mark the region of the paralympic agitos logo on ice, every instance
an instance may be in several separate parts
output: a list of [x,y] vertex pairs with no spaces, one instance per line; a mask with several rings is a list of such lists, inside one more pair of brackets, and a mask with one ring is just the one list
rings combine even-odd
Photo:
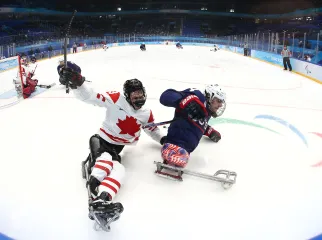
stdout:
[[[307,137],[297,128],[292,124],[283,119],[274,116],[268,115],[258,115],[253,118],[256,120],[261,120],[275,122],[276,124],[284,126],[284,127],[292,132],[293,132],[294,136],[299,138],[304,145],[308,148],[309,146],[307,139]],[[231,124],[246,125],[252,127],[263,129],[271,132],[275,134],[282,135],[284,135],[274,130],[254,122],[247,121],[235,119],[225,118],[217,118],[215,119],[211,118],[210,122],[209,120],[209,125],[227,124]],[[322,133],[314,132],[310,132],[306,133],[317,137],[322,138]],[[310,165],[313,167],[322,167],[322,158],[319,162]]]

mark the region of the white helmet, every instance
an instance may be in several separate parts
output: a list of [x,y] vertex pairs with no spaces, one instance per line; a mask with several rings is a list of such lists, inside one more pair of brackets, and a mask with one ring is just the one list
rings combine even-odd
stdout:
[[58,63],[64,62],[64,58],[62,57],[61,56],[58,60]]
[[222,115],[226,108],[226,94],[218,84],[208,84],[210,85],[206,85],[204,93],[207,101],[207,104],[211,104],[209,103],[212,102],[214,98],[216,98],[222,101],[222,107],[221,107],[214,113],[212,113],[212,117],[216,118],[217,117]]

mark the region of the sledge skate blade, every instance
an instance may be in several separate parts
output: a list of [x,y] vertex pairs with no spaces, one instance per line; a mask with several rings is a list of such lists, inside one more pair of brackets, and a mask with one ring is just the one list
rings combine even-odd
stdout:
[[105,220],[100,217],[95,215],[94,213],[93,216],[95,221],[94,228],[97,232],[98,231],[102,230],[108,232],[112,229],[110,229],[110,225],[108,224],[107,223]]
[[168,169],[170,169],[174,171],[179,171],[182,173],[180,174],[185,174],[198,177],[215,181],[219,182],[222,184],[223,188],[227,189],[231,187],[236,181],[237,173],[226,170],[219,170],[213,175],[206,174],[185,169],[178,168],[170,165],[164,164],[160,162],[154,161],[154,164],[158,165],[157,166],[157,171],[160,173],[163,168]]
[[100,214],[103,212],[99,211],[95,211],[90,214],[95,221],[94,228],[97,231],[102,230],[108,232],[110,232],[111,229],[110,224],[115,221],[119,219],[120,215],[120,213],[116,211],[114,216],[109,218],[105,220],[105,219],[98,215],[96,214]]
[[176,181],[183,181],[182,177],[179,175],[180,176],[169,174],[171,173],[167,173],[160,171],[156,170],[155,173],[157,175],[161,177]]
[[[155,162],[157,166],[157,171],[156,169],[155,174],[161,177],[162,177],[177,181],[183,181],[182,176],[183,173],[181,168],[174,167],[169,165],[158,162]],[[167,170],[170,172],[165,172],[161,170]],[[177,175],[175,174],[176,172],[177,174]]]

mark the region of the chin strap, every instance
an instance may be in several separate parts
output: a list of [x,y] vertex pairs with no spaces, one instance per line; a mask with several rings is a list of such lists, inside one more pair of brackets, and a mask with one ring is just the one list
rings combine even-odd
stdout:
[[143,100],[137,100],[136,102],[132,103],[131,101],[127,99],[127,100],[134,109],[136,107],[140,109],[145,103],[146,102],[146,98]]

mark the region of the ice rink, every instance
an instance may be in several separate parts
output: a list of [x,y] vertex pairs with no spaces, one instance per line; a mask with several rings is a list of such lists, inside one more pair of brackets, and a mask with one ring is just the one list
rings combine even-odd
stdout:
[[[122,161],[127,171],[125,182],[115,200],[122,203],[125,209],[119,220],[111,225],[111,232],[96,232],[93,228],[93,222],[88,217],[87,191],[81,175],[81,163],[89,153],[88,144],[89,138],[98,131],[105,116],[105,109],[89,105],[74,98],[73,92],[66,94],[64,87],[59,85],[57,72],[58,58],[38,62],[36,76],[40,84],[58,83],[55,87],[0,112],[1,151],[0,198],[0,232],[18,240],[99,240],[103,239],[116,240],[212,239],[225,240],[237,239],[258,240],[301,240],[308,239],[322,232],[322,85],[273,65],[222,50],[215,52],[206,47],[183,46],[181,51],[172,46],[147,46],[147,52],[141,52],[138,46],[116,47],[106,50],[96,50],[68,56],[68,60],[75,61],[82,69],[82,74],[92,83],[85,83],[101,93],[112,90],[121,91],[124,81],[131,78],[138,78],[144,83],[148,97],[146,105],[152,109],[156,122],[171,120],[175,109],[164,107],[159,102],[160,93],[169,88],[181,90],[191,87],[203,89],[207,83],[219,83],[227,92],[227,109],[221,117],[210,121],[211,125],[222,134],[221,142],[214,143],[205,138],[201,140],[199,147],[192,153],[187,169],[212,174],[223,168],[238,173],[236,184],[230,190],[224,190],[218,182],[185,175],[183,182],[175,182],[155,175],[154,161],[161,160],[160,151],[161,146],[143,133],[137,146],[126,147],[122,153]],[[0,74],[1,80],[16,74],[13,70]],[[163,133],[168,129],[160,128]]]

